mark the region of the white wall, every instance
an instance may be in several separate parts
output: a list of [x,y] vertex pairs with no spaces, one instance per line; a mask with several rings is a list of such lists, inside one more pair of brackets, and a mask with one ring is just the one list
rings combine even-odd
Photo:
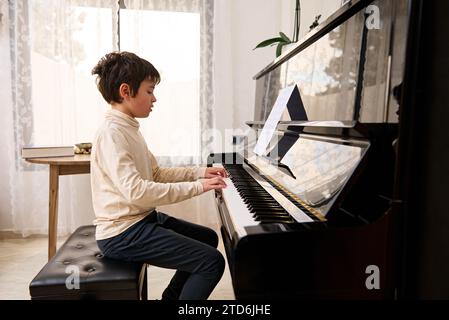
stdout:
[[[295,0],[216,0],[215,5],[215,92],[216,120],[215,127],[223,133],[225,129],[246,129],[245,121],[252,120],[254,116],[254,105],[255,83],[252,77],[275,59],[275,47],[263,48],[252,50],[258,43],[266,39],[277,36],[281,30],[292,38],[295,9]],[[316,15],[321,14],[323,21],[341,6],[342,0],[301,0],[301,20],[300,39],[306,34]],[[228,138],[225,142],[230,149],[230,142]]]

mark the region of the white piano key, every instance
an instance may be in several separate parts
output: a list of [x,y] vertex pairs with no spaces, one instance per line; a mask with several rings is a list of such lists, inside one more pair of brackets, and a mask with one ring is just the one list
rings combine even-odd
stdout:
[[253,215],[243,201],[233,183],[228,177],[224,179],[228,187],[222,189],[222,196],[225,203],[229,212],[234,226],[239,236],[242,237],[246,235],[245,227],[258,225],[259,223],[251,216]]

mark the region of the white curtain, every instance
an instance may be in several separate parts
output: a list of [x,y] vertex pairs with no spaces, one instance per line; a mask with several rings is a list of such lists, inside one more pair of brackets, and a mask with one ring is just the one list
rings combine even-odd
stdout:
[[[119,0],[35,0],[25,1],[15,0],[1,3],[0,44],[0,70],[2,113],[0,120],[0,175],[0,230],[10,230],[26,236],[32,234],[46,234],[48,229],[48,167],[44,165],[31,165],[20,158],[20,147],[28,144],[65,145],[92,141],[93,136],[108,107],[99,94],[90,71],[101,56],[113,50],[118,50],[119,42],[118,34]],[[89,175],[60,176],[59,198],[58,235],[66,235],[82,224],[91,224],[94,217],[91,200]],[[208,60],[201,59],[200,96],[199,116],[202,130],[211,126],[213,102],[212,80],[212,54]],[[212,23],[212,1],[154,1],[153,5],[168,11],[175,10],[200,12],[202,23]],[[202,162],[201,155],[207,154],[206,147],[184,162],[195,164]],[[201,28],[201,50],[208,46],[205,36],[212,42],[212,35]],[[163,158],[161,162],[170,166],[172,158]],[[166,131],[157,138],[168,136]],[[200,146],[207,145],[199,141]]]

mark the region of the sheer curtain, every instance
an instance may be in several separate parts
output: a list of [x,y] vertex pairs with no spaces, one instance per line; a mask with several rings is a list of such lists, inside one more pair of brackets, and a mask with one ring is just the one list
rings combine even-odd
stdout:
[[[98,93],[90,71],[101,56],[113,50],[118,50],[119,40],[118,35],[119,3],[124,1],[108,0],[40,0],[20,1],[7,1],[1,4],[2,20],[0,26],[1,55],[0,66],[2,109],[0,136],[0,165],[2,178],[0,182],[0,229],[7,229],[25,235],[48,232],[48,167],[44,165],[31,165],[20,158],[20,147],[27,144],[64,145],[92,141],[93,136],[108,107]],[[94,217],[91,200],[89,175],[60,176],[58,234],[63,235],[73,231],[79,225],[91,223]],[[198,84],[200,91],[197,117],[201,120],[200,132],[211,125],[213,100],[210,66],[212,59],[202,59]],[[210,1],[141,1],[150,3],[159,9],[188,11],[195,10],[200,13],[200,24],[204,23],[204,11]],[[190,164],[199,164],[205,149],[200,149],[203,144],[199,139],[197,148],[181,161]],[[179,157],[165,157],[160,160],[167,165],[180,161]],[[166,132],[157,136],[159,140],[169,136]],[[200,37],[203,50],[204,33]],[[145,42],[145,29],[141,38]]]

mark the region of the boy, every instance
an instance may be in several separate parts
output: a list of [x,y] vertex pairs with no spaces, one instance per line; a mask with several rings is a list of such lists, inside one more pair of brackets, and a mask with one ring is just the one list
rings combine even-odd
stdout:
[[[156,266],[177,270],[170,283],[163,293],[162,299],[207,299],[221,277],[224,270],[225,260],[217,249],[218,237],[214,231],[208,228],[180,220],[155,210],[155,207],[185,200],[213,189],[220,189],[226,186],[222,178],[227,176],[224,170],[215,168],[160,168],[139,131],[139,122],[134,118],[147,118],[156,101],[154,90],[160,79],[160,75],[151,63],[130,52],[113,52],[104,56],[92,70],[92,74],[97,76],[97,86],[105,100],[111,105],[111,109],[107,111],[104,123],[99,129],[93,142],[91,158],[91,177],[92,195],[95,214],[96,236],[98,245],[105,256],[121,260],[144,262]],[[207,178],[202,181],[194,181],[200,177]]]

